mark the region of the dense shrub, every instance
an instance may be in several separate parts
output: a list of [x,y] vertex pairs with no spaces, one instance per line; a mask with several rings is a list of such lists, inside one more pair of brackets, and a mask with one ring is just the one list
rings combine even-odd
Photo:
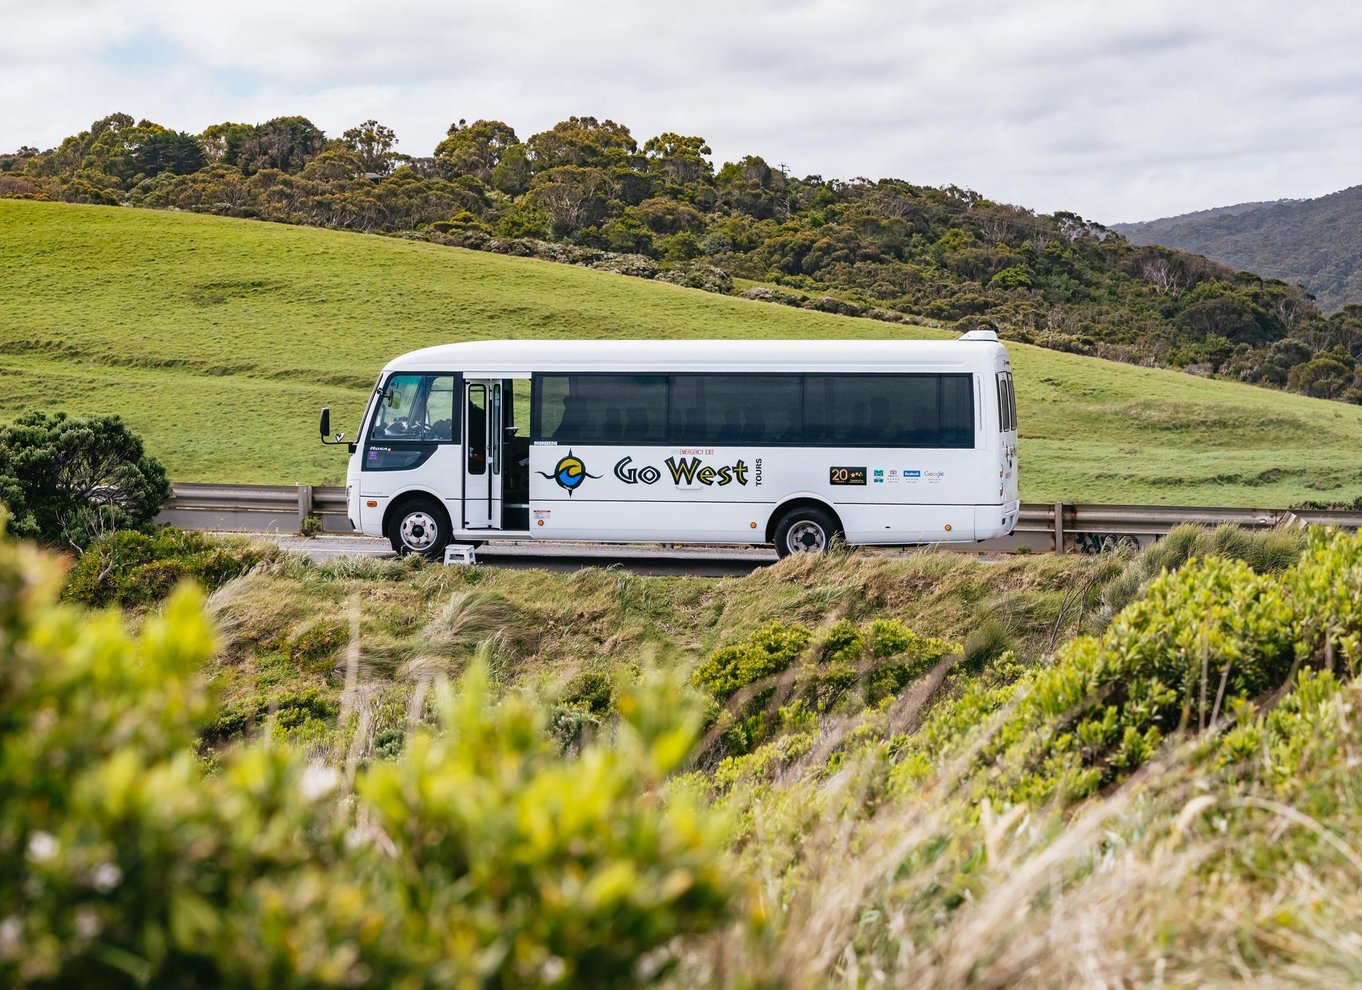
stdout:
[[719,700],[725,700],[740,689],[785,670],[799,655],[811,637],[810,631],[800,625],[789,626],[774,622],[752,634],[741,643],[721,648],[699,667],[693,678],[694,683]]
[[700,263],[688,263],[673,267],[660,273],[657,277],[660,281],[721,294],[731,294],[734,286],[732,277],[726,272],[713,266]]
[[718,649],[696,671],[691,681],[714,699],[710,715],[726,756],[750,752],[783,728],[804,723],[808,717],[872,705],[898,693],[908,682],[959,651],[959,647],[943,640],[919,636],[895,620],[876,620],[862,628],[844,619],[830,626],[815,642],[813,633],[803,626],[773,623],[754,632],[745,641]]
[[989,726],[992,736],[976,753],[974,787],[978,797],[1007,802],[1081,799],[1127,776],[1150,758],[1166,737],[1180,730],[1200,730],[1224,721],[1248,703],[1281,688],[1301,664],[1356,672],[1362,653],[1362,535],[1346,536],[1315,528],[1297,564],[1278,573],[1258,573],[1243,560],[1191,558],[1179,571],[1162,573],[1114,619],[1101,638],[1081,636],[1060,650],[1053,664],[1004,687],[978,682],[938,709],[922,730],[909,740],[895,774],[900,783],[925,779],[944,749],[958,745],[980,726]]
[[65,595],[70,600],[92,606],[119,605],[127,608],[153,604],[164,599],[182,579],[192,579],[211,591],[263,561],[278,555],[272,547],[235,540],[216,539],[201,534],[165,527],[150,533],[122,531],[95,539],[70,570]]
[[61,581],[51,564],[24,547],[0,542],[0,986],[350,986],[622,986],[653,981],[667,967],[674,938],[724,923],[734,885],[723,860],[720,821],[684,792],[665,794],[662,783],[690,747],[696,726],[675,683],[656,680],[619,695],[620,723],[612,746],[586,745],[577,759],[564,759],[546,731],[543,707],[520,694],[494,699],[481,666],[457,685],[436,688],[436,729],[411,728],[400,757],[357,772],[352,787],[335,769],[307,762],[299,748],[265,742],[222,750],[208,775],[196,752],[200,733],[219,716],[198,667],[215,646],[196,591],[181,590],[132,637],[114,613],[92,614],[54,602]]
[[142,441],[116,416],[68,417],[66,413],[47,414],[34,411],[0,428],[0,499],[11,515],[10,532],[59,548],[81,550],[98,536],[122,529],[148,526],[170,494],[170,486],[161,463],[144,453]]
[[1176,570],[1192,559],[1214,556],[1242,561],[1258,573],[1279,573],[1297,563],[1306,545],[1306,532],[1295,529],[1277,529],[1255,532],[1227,524],[1212,530],[1192,525],[1178,525],[1164,538],[1143,552],[1129,559],[1121,573],[1104,583],[1100,590],[1100,607],[1092,617],[1090,631],[1100,632],[1111,618],[1136,599],[1147,583],[1165,570]]

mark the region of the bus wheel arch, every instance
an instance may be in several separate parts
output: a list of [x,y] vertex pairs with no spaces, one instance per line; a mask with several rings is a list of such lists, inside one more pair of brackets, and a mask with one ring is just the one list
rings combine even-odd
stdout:
[[405,493],[393,501],[385,514],[383,529],[398,556],[417,554],[432,559],[441,559],[445,548],[452,540],[452,525],[448,512],[439,499],[429,493],[417,490]]
[[824,551],[833,539],[844,538],[844,529],[839,514],[826,501],[811,497],[792,498],[778,505],[767,522],[766,539],[775,546],[777,554],[782,558],[796,551],[789,541],[792,530],[797,538],[802,534],[809,549],[818,552]]

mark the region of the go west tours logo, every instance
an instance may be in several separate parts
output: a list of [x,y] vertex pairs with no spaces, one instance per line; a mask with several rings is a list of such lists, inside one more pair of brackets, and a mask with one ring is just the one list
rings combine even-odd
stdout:
[[[663,462],[673,483],[678,486],[693,487],[697,485],[709,486],[748,485],[750,474],[748,464],[742,458],[733,463],[716,466],[706,465],[700,457],[669,457]],[[662,479],[662,471],[654,465],[634,466],[632,456],[626,456],[615,464],[613,472],[617,479],[627,484],[653,485]],[[761,460],[757,458],[755,462],[756,484],[761,483]]]
[[568,454],[560,459],[555,466],[552,473],[536,472],[542,477],[553,480],[571,496],[575,491],[588,478],[598,478],[602,476],[589,474],[586,469],[584,462],[570,450]]

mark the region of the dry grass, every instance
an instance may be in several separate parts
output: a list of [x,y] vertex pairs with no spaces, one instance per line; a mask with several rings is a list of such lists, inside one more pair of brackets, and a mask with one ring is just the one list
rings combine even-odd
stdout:
[[[1261,782],[1238,782],[1206,765],[1213,744],[1202,737],[1175,745],[1121,786],[1072,810],[969,804],[960,785],[973,747],[946,765],[928,787],[897,801],[879,801],[869,817],[848,812],[876,799],[874,782],[882,773],[871,753],[824,780],[798,774],[758,802],[742,865],[754,879],[754,911],[765,923],[736,925],[721,936],[687,946],[675,985],[818,987],[1004,988],[1200,986],[1342,987],[1362,981],[1362,856],[1350,836],[1362,813],[1362,789],[1354,786],[1328,822],[1299,810],[1320,782],[1299,780],[1294,798],[1271,798]],[[1321,715],[1319,729],[1342,747],[1343,762],[1362,759],[1362,735],[1352,713],[1362,699],[1362,690],[1351,688]],[[1244,862],[1272,856],[1275,868],[1253,871]],[[972,863],[971,881],[962,888],[959,869]],[[992,729],[985,725],[974,742],[981,746]]]

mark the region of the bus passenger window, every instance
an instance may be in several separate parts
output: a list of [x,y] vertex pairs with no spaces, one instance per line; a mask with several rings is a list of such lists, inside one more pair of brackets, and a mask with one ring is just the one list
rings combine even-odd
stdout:
[[844,444],[856,446],[969,448],[973,446],[973,418],[972,377],[967,374],[873,374],[809,375],[805,377],[805,442],[812,444]]
[[673,442],[758,445],[768,443],[797,442],[802,429],[802,376],[794,374],[775,375],[723,374],[677,374],[671,376],[670,435]]
[[535,437],[562,443],[665,443],[668,387],[667,375],[594,374],[543,375],[536,378],[534,405]]
[[957,447],[974,447],[974,394],[970,375],[943,375],[941,379],[940,422],[940,442],[942,446]]

